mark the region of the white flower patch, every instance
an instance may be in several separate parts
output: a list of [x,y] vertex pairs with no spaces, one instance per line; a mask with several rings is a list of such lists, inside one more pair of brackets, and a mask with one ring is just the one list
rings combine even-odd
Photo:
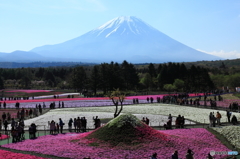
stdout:
[[[166,104],[158,103],[151,104],[126,105],[123,108],[122,114],[130,113],[136,116],[140,120],[144,117],[149,118],[150,122],[150,126],[159,126],[159,125],[163,126],[163,124],[167,122],[168,118],[167,116],[170,114],[173,116],[173,124],[175,124],[176,116],[180,115],[185,117],[185,124],[194,124],[193,120],[200,123],[209,123],[209,113],[213,111],[216,115],[217,110],[208,109],[204,109],[200,108],[183,106]],[[87,128],[94,128],[93,116],[98,116],[100,119],[105,118],[112,118],[115,110],[115,106],[108,106],[106,107],[89,107],[67,108],[55,109],[51,110],[47,113],[38,117],[31,119],[25,121],[25,125],[29,125],[32,123],[39,125],[44,125],[37,128],[40,129],[48,129],[48,121],[54,120],[57,123],[61,117],[65,124],[64,129],[68,129],[68,122],[70,118],[74,119],[75,118],[84,116],[87,120]],[[227,122],[226,112],[224,111],[219,111],[222,115],[221,122]],[[237,113],[232,113],[238,117],[240,115]]]
[[240,126],[224,126],[226,127],[222,127],[214,128],[212,129],[218,132],[224,136],[225,137],[226,137],[229,142],[233,145],[238,148],[240,148],[240,133],[239,135],[240,130]]

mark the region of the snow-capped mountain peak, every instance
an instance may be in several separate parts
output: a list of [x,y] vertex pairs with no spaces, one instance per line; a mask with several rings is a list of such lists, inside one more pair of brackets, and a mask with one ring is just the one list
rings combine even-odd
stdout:
[[[142,33],[146,34],[147,33],[146,31],[150,29],[151,30],[156,30],[149,25],[144,22],[140,19],[136,17],[132,16],[119,16],[121,17],[117,17],[109,21],[97,28],[92,31],[93,33],[97,33],[97,36],[103,36],[107,38],[108,37],[114,34],[114,33],[120,35],[129,34],[133,34],[137,35]],[[147,28],[149,29],[146,29]]]
[[103,62],[109,62],[113,61],[117,62],[125,60],[129,62],[140,63],[146,63],[153,62],[151,63],[167,62],[171,61],[172,62],[196,61],[203,60],[218,60],[221,58],[200,52],[181,43],[171,38],[165,34],[154,28],[149,25],[140,19],[133,16],[120,16],[109,21],[99,27],[84,34],[80,36],[62,43],[58,44],[39,47],[32,49],[31,51],[47,57],[71,58],[85,60],[83,59],[91,60],[95,60]]

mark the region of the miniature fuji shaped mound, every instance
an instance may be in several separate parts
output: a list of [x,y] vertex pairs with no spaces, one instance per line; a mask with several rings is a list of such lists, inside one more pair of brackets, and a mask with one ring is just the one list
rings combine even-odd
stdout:
[[[85,137],[86,139],[99,143],[107,142],[108,143],[112,146],[125,145],[137,145],[141,143],[152,142],[150,141],[159,140],[166,141],[167,139],[167,135],[156,130],[150,127],[138,119],[138,118],[131,114],[125,114],[115,118],[109,122],[105,125],[92,132]],[[96,144],[94,145],[100,145],[98,144],[94,143]]]

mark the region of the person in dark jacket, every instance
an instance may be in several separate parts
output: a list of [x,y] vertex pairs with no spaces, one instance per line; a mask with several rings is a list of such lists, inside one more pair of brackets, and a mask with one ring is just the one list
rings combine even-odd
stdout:
[[178,151],[175,151],[172,155],[172,159],[179,159],[178,156]]
[[64,124],[61,118],[59,118],[59,123],[60,129],[60,133],[63,133],[63,128]]

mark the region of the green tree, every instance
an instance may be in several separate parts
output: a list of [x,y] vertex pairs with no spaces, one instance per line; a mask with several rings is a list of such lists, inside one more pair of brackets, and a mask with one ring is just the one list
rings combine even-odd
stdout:
[[152,78],[150,74],[148,73],[146,73],[143,78],[142,78],[140,82],[144,85],[145,85],[146,88],[151,89],[153,84]]
[[177,88],[172,84],[165,84],[163,87],[166,91],[171,92],[175,90]]
[[56,85],[55,77],[52,72],[53,71],[49,70],[45,72],[44,75],[44,80],[47,81],[48,86],[53,87],[57,86]]
[[157,75],[156,76],[156,71],[155,67],[151,62],[148,67],[148,72],[152,78],[156,77]]
[[83,90],[85,88],[87,79],[86,73],[83,67],[81,66],[76,67],[74,68],[72,73],[71,76],[71,83],[70,81],[72,88],[73,88],[78,92]]
[[161,90],[165,84],[169,83],[168,80],[168,76],[167,67],[168,66],[164,65],[163,66],[160,73],[157,78],[159,87]]
[[183,90],[184,86],[185,85],[183,80],[177,79],[176,78],[173,84],[174,87],[175,85],[175,88],[179,90]]
[[240,87],[240,74],[238,73],[233,75],[228,76],[227,80],[226,78],[227,86],[228,86],[234,89],[236,88],[234,87]]
[[123,63],[121,65],[121,76],[123,79],[123,85],[124,83],[123,87],[126,89],[131,89],[133,90],[138,85],[139,81],[139,77],[135,68],[133,64],[126,62],[128,61],[123,61]]
[[97,90],[98,88],[99,90],[100,84],[100,73],[99,66],[95,65],[93,68],[92,72],[91,73],[90,82],[90,86],[96,96]]
[[4,81],[2,77],[0,75],[0,89],[4,89]]
[[100,66],[100,87],[103,91],[104,95],[105,94],[108,92],[109,88],[109,78],[110,80],[109,76],[110,72],[109,71],[109,64],[107,63],[102,63]]
[[[119,89],[115,89],[117,90],[112,91],[109,96],[109,97],[112,101],[115,106],[114,118],[116,118],[121,112],[123,108],[123,104],[125,97],[125,93],[121,92]],[[120,109],[118,109],[119,105],[120,102]]]

